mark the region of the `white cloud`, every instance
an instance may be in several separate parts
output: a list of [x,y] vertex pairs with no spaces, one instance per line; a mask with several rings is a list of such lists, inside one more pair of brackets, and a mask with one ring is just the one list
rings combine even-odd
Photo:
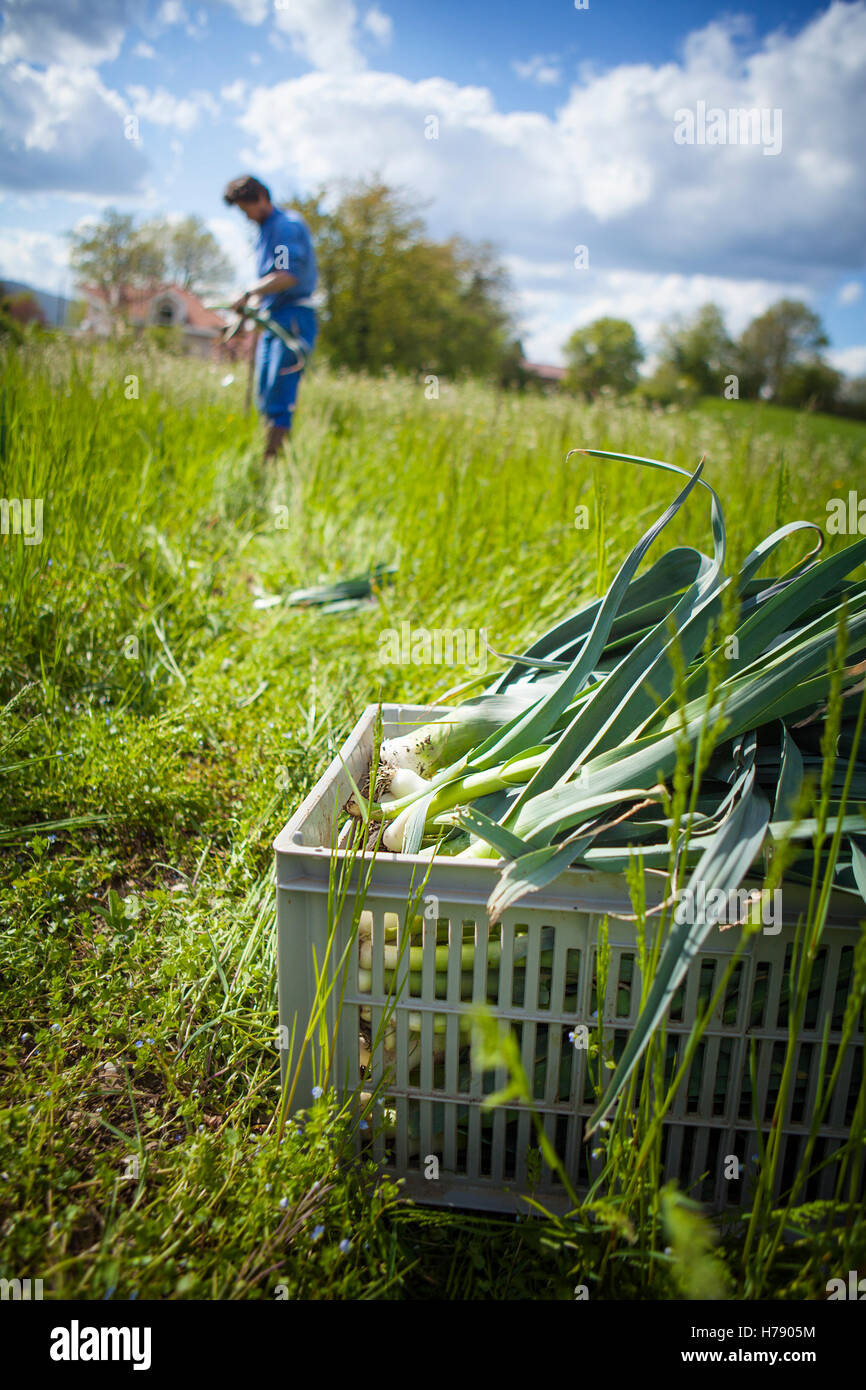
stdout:
[[164,88],[158,88],[152,91],[142,86],[132,85],[127,88],[134,112],[140,119],[158,125],[172,126],[181,131],[187,131],[197,124],[201,116],[205,112],[216,119],[220,113],[220,108],[212,95],[207,92],[194,92],[185,98],[178,98]]
[[[503,198],[525,207],[536,197],[543,211],[547,173],[543,148],[551,126],[546,117],[533,113],[497,114],[487,89],[460,86],[439,77],[415,83],[393,74],[378,72],[314,73],[271,87],[254,89],[239,123],[256,142],[250,158],[265,170],[289,170],[310,185],[381,169],[389,183],[408,183],[447,204],[449,220],[471,221],[480,216],[486,229],[498,216]],[[425,140],[425,124],[429,115],[439,116],[439,140]],[[515,177],[530,179],[521,189],[509,187]]]
[[134,0],[56,0],[3,0],[3,25],[0,31],[0,63],[21,59],[40,64],[61,63],[72,67],[93,65],[117,57],[122,45],[124,33],[141,7]]
[[248,84],[243,78],[237,78],[231,83],[224,86],[220,89],[220,98],[222,101],[237,105],[241,105],[246,99]]
[[276,0],[224,0],[239,18],[249,25],[257,26],[263,23],[275,7]]
[[826,355],[832,366],[848,375],[853,377],[866,376],[866,344],[839,349],[829,350]]
[[0,229],[0,278],[25,282],[36,288],[56,292],[58,285],[68,278],[68,245],[62,237],[49,233],[19,229]]
[[196,40],[202,39],[206,34],[208,30],[208,17],[205,11],[201,10],[196,11],[196,15],[185,24],[185,33],[190,37]]
[[[280,34],[286,35],[294,52],[315,69],[339,72],[350,72],[364,68],[364,59],[358,47],[362,29],[354,0],[224,0],[241,20],[253,26],[261,25],[272,15],[278,32],[271,30],[267,38],[273,47],[280,48]],[[365,14],[362,28],[380,43],[388,42],[392,26],[390,17],[375,5]]]
[[286,4],[278,6],[274,12],[278,28],[287,34],[295,52],[315,68],[333,72],[355,71],[364,65],[357,48],[357,10],[351,0],[289,0]]
[[[862,264],[866,230],[862,130],[866,125],[866,3],[834,4],[794,36],[778,32],[744,57],[739,50],[742,22],[716,23],[689,37],[681,63],[623,65],[601,74],[585,70],[555,114],[499,110],[490,91],[434,77],[415,82],[391,73],[345,69],[316,72],[266,88],[254,88],[238,121],[251,142],[244,154],[252,166],[307,187],[375,172],[429,204],[427,220],[434,235],[485,237],[532,266],[562,264],[563,283],[548,279],[549,296],[528,272],[514,275],[530,320],[533,353],[550,355],[568,329],[601,311],[632,315],[644,336],[672,313],[714,298],[730,313],[732,330],[783,293],[810,298]],[[784,128],[781,154],[768,157],[755,145],[681,146],[674,141],[675,113],[700,101],[724,108],[781,108]],[[588,245],[593,269],[580,289],[569,272],[575,243]],[[438,139],[424,138],[430,115],[438,117]]]
[[179,25],[187,19],[186,9],[180,0],[163,0],[157,14],[157,22],[161,25],[168,27]]
[[[360,18],[354,0],[223,0],[241,20],[251,26],[261,26],[272,16],[276,27],[268,32],[268,42],[279,51],[283,46],[281,35],[286,35],[293,52],[315,69],[334,72],[353,72],[364,68],[365,61],[359,45],[363,36],[368,35],[381,45],[388,44],[393,28],[391,17],[375,4]],[[261,60],[258,55],[249,55],[249,60],[256,66]]]
[[[488,89],[459,86],[440,77],[414,82],[387,72],[318,73],[252,92],[244,126],[256,142],[253,158],[269,169],[284,168],[288,155],[296,176],[311,183],[379,169],[388,181],[404,181],[445,209],[465,233],[507,236],[514,250],[537,255],[579,240],[604,249],[608,264],[697,272],[714,265],[740,278],[786,276],[789,266],[849,267],[860,263],[866,232],[862,187],[863,148],[857,132],[866,124],[866,89],[851,54],[866,62],[866,5],[834,6],[793,39],[777,38],[743,64],[730,55],[733,40],[723,43],[718,26],[688,46],[694,69],[678,64],[624,66],[576,84],[554,117],[528,111],[499,112]],[[752,145],[684,146],[674,143],[674,112],[702,100],[725,107],[780,106],[784,116],[783,153],[771,158]],[[439,116],[439,140],[424,140],[426,115]]]
[[365,14],[363,22],[364,27],[379,44],[386,44],[391,40],[393,29],[393,23],[391,17],[382,11],[375,5]]
[[520,78],[538,83],[540,85],[555,85],[561,82],[562,75],[556,55],[535,55],[526,61],[516,60],[512,61],[512,68]]
[[139,147],[124,135],[125,104],[118,94],[106,88],[92,69],[51,66],[41,72],[20,62],[6,68],[0,90],[0,185],[25,192],[47,189],[55,192],[120,193],[135,193],[139,190],[147,163]]
[[[94,67],[119,57],[127,29],[137,25],[149,39],[164,29],[183,24],[191,37],[200,38],[207,26],[207,11],[200,8],[192,18],[180,0],[163,0],[155,12],[151,1],[135,0],[2,0],[3,23],[0,32],[0,62],[24,60],[32,64],[61,64],[71,68]],[[132,50],[137,57],[154,58],[155,53],[150,43],[140,40]],[[239,7],[248,4],[251,0],[239,0]]]
[[710,275],[657,274],[635,271],[574,270],[571,262],[534,264],[522,258],[504,258],[515,283],[521,287],[521,303],[527,328],[523,343],[531,360],[560,364],[563,344],[572,331],[602,316],[621,317],[632,323],[645,349],[651,351],[661,325],[677,315],[688,316],[709,300],[719,305],[730,333],[736,337],[753,317],[782,296],[810,300],[810,287],[799,281],[743,280]]
[[[250,89],[240,78],[223,86],[221,110],[208,93],[129,88],[139,118],[184,133],[203,117],[236,117],[250,144],[243,157],[277,183],[276,192],[375,173],[431,204],[425,214],[433,234],[490,238],[507,254],[527,323],[526,346],[537,360],[554,360],[571,329],[604,312],[630,317],[649,346],[660,321],[712,298],[724,308],[732,332],[782,294],[809,299],[840,284],[838,303],[854,304],[862,291],[857,279],[866,240],[862,130],[866,124],[866,3],[833,4],[794,36],[781,31],[745,51],[743,20],[716,22],[687,38],[680,62],[628,64],[601,73],[585,67],[554,115],[498,108],[490,91],[434,77],[418,81],[366,69],[360,45],[390,37],[390,16],[354,0],[223,0],[245,24],[269,26],[269,37],[317,69],[298,79]],[[12,60],[0,88],[0,183],[24,193],[45,188],[79,195],[140,195],[147,166],[141,148],[123,139],[124,99],[101,84],[91,65],[117,55],[126,26],[141,14],[136,0],[6,0],[0,52]],[[673,139],[675,111],[701,101],[727,109],[765,107],[782,111],[783,141],[778,157],[749,146],[679,146]],[[537,54],[512,64],[525,80],[552,86],[556,55]],[[165,0],[159,10],[161,25],[200,24],[178,0]],[[590,246],[591,271],[575,272],[571,258],[577,242]],[[24,53],[34,62],[65,61],[44,74],[17,61]],[[245,227],[226,217],[226,238],[245,239]],[[424,138],[430,115],[439,118],[439,139]]]

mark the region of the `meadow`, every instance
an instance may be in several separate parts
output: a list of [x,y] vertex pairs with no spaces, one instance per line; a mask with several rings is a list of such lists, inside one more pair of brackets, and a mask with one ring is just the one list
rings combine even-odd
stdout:
[[[380,634],[391,629],[486,629],[491,648],[513,652],[604,586],[644,528],[672,498],[670,484],[648,472],[567,453],[582,446],[651,456],[693,469],[700,457],[724,504],[734,558],[788,519],[826,522],[828,501],[859,486],[866,461],[866,426],[730,400],[661,412],[608,399],[588,406],[564,397],[507,394],[476,384],[441,383],[434,400],[422,382],[311,371],[301,390],[296,437],[283,462],[264,470],[256,415],[244,409],[241,371],[126,344],[113,352],[49,340],[6,352],[0,366],[0,495],[42,500],[42,542],[0,536],[0,935],[2,1111],[0,1118],[0,1272],[43,1279],[47,1298],[274,1298],[416,1299],[569,1298],[581,1270],[605,1268],[592,1293],[602,1298],[681,1297],[702,1250],[703,1228],[688,1226],[672,1256],[654,1230],[633,1260],[601,1261],[612,1229],[592,1213],[573,1225],[420,1210],[346,1161],[346,1121],[323,1101],[277,1145],[275,1120],[280,1098],[273,922],[273,839],[371,701],[436,702],[473,675],[457,665],[382,664]],[[821,1297],[833,1240],[847,1240],[844,1258],[866,1260],[863,1224],[837,1237],[802,1218],[795,1244],[780,1251],[765,1297]],[[377,563],[397,567],[373,605],[329,613],[261,600],[364,572]],[[707,544],[708,507],[694,498],[668,529],[667,543]]]

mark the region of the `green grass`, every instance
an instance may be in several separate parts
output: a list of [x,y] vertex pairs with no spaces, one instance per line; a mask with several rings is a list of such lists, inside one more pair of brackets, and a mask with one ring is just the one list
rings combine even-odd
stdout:
[[863,449],[864,421],[817,412],[808,412],[764,402],[748,401],[728,401],[720,396],[701,398],[698,409],[713,421],[728,420],[737,431],[747,431],[764,436],[775,436],[804,443],[818,440],[828,443],[835,440],[844,448]]
[[[740,555],[783,519],[825,520],[827,500],[862,480],[866,426],[730,401],[683,412],[500,394],[468,383],[427,401],[423,384],[312,373],[302,389],[296,445],[283,465],[263,474],[257,420],[242,410],[243,384],[219,385],[227,369],[130,349],[116,358],[54,342],[23,349],[0,363],[0,455],[3,496],[44,499],[43,543],[0,536],[0,780],[0,950],[3,1106],[0,1122],[0,1275],[42,1277],[50,1297],[273,1297],[279,1284],[294,1298],[573,1298],[573,1285],[592,1277],[609,1228],[597,1217],[572,1228],[411,1210],[391,1185],[377,1191],[346,1163],[347,1126],[320,1103],[278,1148],[275,1119],[279,1098],[270,842],[371,700],[432,701],[473,676],[466,668],[380,663],[379,634],[398,626],[486,629],[491,647],[512,652],[597,590],[671,492],[662,478],[565,454],[582,445],[694,465],[701,454],[725,505],[732,547]],[[331,615],[285,607],[257,610],[253,597],[357,574],[379,560],[399,567],[377,606]],[[803,1297],[823,1288],[828,1243],[804,1221],[797,1258],[780,1257],[774,1295]],[[692,501],[666,534],[666,546],[707,535],[707,504]],[[644,1276],[637,1263],[623,1262],[593,1296],[638,1297]],[[577,507],[588,508],[588,526],[574,526]]]

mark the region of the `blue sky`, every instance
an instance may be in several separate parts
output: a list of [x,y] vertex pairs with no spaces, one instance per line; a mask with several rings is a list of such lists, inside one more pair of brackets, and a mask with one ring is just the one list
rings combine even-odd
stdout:
[[[555,363],[572,328],[604,313],[631,318],[650,353],[661,322],[714,298],[734,331],[783,294],[804,298],[823,315],[837,366],[866,374],[866,153],[866,0],[819,5],[774,0],[733,6],[641,0],[543,0],[539,3],[374,0],[0,0],[0,275],[70,294],[64,233],[112,205],[144,216],[200,214],[237,265],[238,284],[249,278],[248,234],[240,216],[221,205],[225,180],[248,168],[267,180],[280,198],[373,172],[410,192],[436,236],[459,234],[493,241],[510,270],[528,356]],[[763,111],[765,124],[737,134],[730,111]],[[693,140],[675,138],[685,114],[694,121]],[[575,266],[575,247],[587,247],[582,268]]]

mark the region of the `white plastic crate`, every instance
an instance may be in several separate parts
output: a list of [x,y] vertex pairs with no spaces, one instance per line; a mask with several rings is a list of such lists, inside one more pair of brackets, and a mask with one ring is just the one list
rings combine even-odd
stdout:
[[[471,1074],[462,1026],[475,1001],[489,1000],[485,943],[500,929],[488,929],[486,902],[498,872],[489,861],[426,860],[379,851],[364,905],[374,922],[372,977],[360,976],[356,943],[339,1021],[332,1002],[327,1025],[337,1038],[331,1081],[345,1094],[359,1087],[361,1010],[370,1010],[374,1037],[387,1001],[383,947],[385,914],[403,919],[414,869],[416,889],[429,867],[424,896],[436,900],[436,918],[449,924],[449,960],[445,998],[435,997],[435,921],[425,922],[421,979],[410,994],[408,978],[395,1006],[396,1056],[384,1088],[396,1113],[396,1132],[371,1134],[372,1156],[404,1181],[404,1193],[423,1203],[505,1211],[525,1209],[528,1152],[537,1144],[528,1107],[517,1104],[482,1112],[483,1095],[505,1083],[504,1074]],[[534,1081],[535,1105],[576,1189],[585,1189],[600,1167],[581,1135],[594,1103],[586,1073],[586,1054],[567,1039],[578,1023],[593,1028],[595,955],[601,917],[633,911],[622,877],[570,869],[548,888],[503,914],[493,1012],[518,1032],[524,1068]],[[757,1149],[749,1075],[749,1048],[756,1041],[758,1114],[767,1133],[788,1032],[784,988],[794,929],[786,925],[779,934],[753,937],[705,1034],[664,1125],[664,1174],[715,1209],[747,1202]],[[304,1030],[315,991],[314,958],[323,962],[328,934],[328,882],[333,840],[354,780],[360,784],[371,762],[376,707],[369,706],[326,773],[276,839],[279,1023]],[[830,1013],[830,1059],[838,1042],[861,913],[842,902],[822,938],[785,1121],[780,1183],[792,1172],[813,1115],[823,1029]],[[610,969],[603,1015],[605,1037],[622,1046],[636,1018],[640,994],[633,924],[609,916]],[[692,965],[668,1018],[669,1049],[690,1030],[700,1000],[708,999],[735,949],[739,932],[715,932]],[[813,1159],[827,1158],[845,1140],[859,1086],[864,1035],[853,1038]],[[383,737],[398,735],[445,712],[432,707],[383,706]],[[553,1211],[569,1205],[558,1179],[545,1167],[532,1190]],[[807,1199],[831,1196],[836,1166],[829,1162],[807,1187]],[[313,1076],[308,1055],[293,1099],[295,1109],[310,1105]],[[349,894],[331,957],[339,961],[351,931],[352,899]],[[475,947],[471,980],[461,976],[459,953],[465,928]],[[795,886],[784,888],[785,915],[795,922],[804,898]],[[515,977],[513,954],[516,928],[526,929],[525,966]],[[386,1067],[381,1046],[373,1054],[365,1090],[371,1089]],[[744,1168],[739,1179],[725,1179],[723,1158],[738,1155]],[[543,975],[540,965],[542,945],[550,949]],[[409,1028],[420,1017],[420,1037]]]

